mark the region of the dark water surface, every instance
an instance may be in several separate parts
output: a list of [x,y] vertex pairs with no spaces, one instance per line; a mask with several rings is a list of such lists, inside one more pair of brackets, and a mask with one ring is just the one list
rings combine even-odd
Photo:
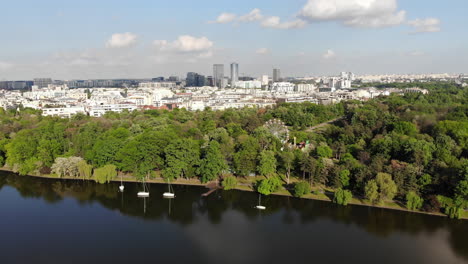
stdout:
[[144,263],[379,263],[468,263],[468,222],[388,210],[354,206],[343,207],[324,202],[281,197],[269,197],[262,199],[268,210],[262,212],[252,209],[257,201],[257,194],[234,191],[214,193],[208,197],[199,197],[207,189],[199,187],[175,186],[176,200],[166,200],[161,197],[167,187],[163,185],[151,185],[151,198],[142,199],[135,196],[142,186],[127,183],[123,194],[118,192],[118,184],[98,185],[91,182],[49,180],[18,176],[1,172],[0,180],[0,263]]

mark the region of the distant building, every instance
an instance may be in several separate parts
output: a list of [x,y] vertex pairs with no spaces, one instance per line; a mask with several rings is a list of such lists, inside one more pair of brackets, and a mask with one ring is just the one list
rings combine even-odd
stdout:
[[297,84],[296,87],[295,91],[299,92],[303,92],[307,93],[314,92],[318,89],[317,88],[315,85],[311,84]]
[[113,104],[111,105],[105,105],[91,106],[89,110],[89,115],[93,117],[99,117],[103,115],[107,112],[121,112],[125,110],[131,112],[138,109],[136,105],[132,104]]
[[267,75],[263,75],[261,78],[262,85],[268,85],[269,83],[269,76]]
[[208,86],[215,87],[214,80],[213,76],[207,76],[206,79],[206,85]]
[[79,113],[86,114],[85,108],[83,107],[70,107],[66,108],[43,108],[42,111],[42,115],[45,116],[58,116],[64,118],[69,118]]
[[179,82],[179,80],[180,82],[179,77],[175,76],[170,76],[168,79],[169,82]]
[[231,66],[231,85],[232,87],[238,82],[239,78],[239,67],[238,63],[232,63]]
[[214,64],[213,67],[213,72],[214,86],[218,87],[219,88],[225,88],[224,83],[224,65],[222,64]]
[[280,82],[281,80],[281,73],[280,69],[273,69],[273,82]]
[[139,83],[139,88],[144,88],[161,89],[159,88],[168,89],[174,89],[177,87],[176,83],[172,82],[150,82],[146,83],[142,82],[143,83]]
[[277,83],[273,83],[271,90],[275,92],[293,92],[295,88],[295,86],[293,83],[285,82],[275,82]]
[[262,87],[262,83],[259,81],[239,81],[237,82],[236,82],[234,87],[238,88],[249,89],[257,89]]
[[188,74],[187,72],[186,85],[184,86],[189,87],[202,87],[206,85],[206,80],[205,76],[193,72],[189,72]]
[[38,86],[40,88],[49,87],[47,86],[53,83],[51,78],[35,78],[33,81],[35,86]]

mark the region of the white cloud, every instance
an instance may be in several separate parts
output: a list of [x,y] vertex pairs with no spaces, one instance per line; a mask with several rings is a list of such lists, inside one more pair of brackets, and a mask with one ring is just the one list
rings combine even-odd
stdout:
[[172,41],[162,40],[156,40],[152,43],[156,49],[154,60],[157,63],[166,63],[170,61],[175,62],[188,62],[193,63],[200,59],[205,59],[213,57],[214,53],[213,49],[215,44],[206,37],[195,37],[187,35],[182,35],[184,36],[179,36],[176,40]]
[[107,41],[106,46],[108,48],[122,48],[131,46],[135,44],[137,40],[137,35],[134,34],[129,32],[125,32],[127,33],[119,33],[113,34],[109,40]]
[[397,0],[309,0],[300,12],[299,16],[310,21],[338,21],[343,23],[344,25],[356,27],[372,27],[374,28],[398,25],[405,21],[406,11],[398,11]]
[[436,32],[438,32],[441,30],[440,27],[440,20],[436,18],[428,18],[424,19],[417,19],[409,21],[408,20],[408,24],[414,27],[416,29],[412,33]]
[[285,29],[301,28],[305,26],[306,22],[300,19],[295,20],[293,21],[283,22],[282,23],[280,18],[276,16],[266,17],[261,23],[261,26],[266,28]]
[[263,19],[263,16],[260,9],[256,8],[249,12],[249,13],[238,18],[239,21],[242,22],[251,22],[258,21]]
[[270,53],[270,50],[267,48],[261,48],[257,50],[256,49],[256,54],[265,55]]
[[177,40],[170,42],[166,40],[156,40],[152,43],[161,51],[166,51],[187,52],[205,52],[210,50],[214,45],[212,41],[205,37],[201,37],[199,38],[187,35],[182,35],[184,36],[179,36]]
[[208,23],[222,23],[222,24],[234,22],[245,23],[255,22],[259,22],[261,26],[265,28],[286,29],[300,28],[304,27],[307,23],[301,19],[297,19],[290,21],[282,22],[280,17],[276,16],[267,16],[267,17],[263,15],[260,9],[256,8],[248,13],[239,17],[235,14],[227,13],[223,13],[219,15],[216,21],[211,21]]
[[215,21],[210,21],[209,23],[225,24],[228,23],[233,22],[237,17],[237,15],[236,14],[228,13],[221,13]]
[[331,59],[336,57],[336,53],[332,50],[331,49],[327,50],[323,55],[323,58],[326,59]]

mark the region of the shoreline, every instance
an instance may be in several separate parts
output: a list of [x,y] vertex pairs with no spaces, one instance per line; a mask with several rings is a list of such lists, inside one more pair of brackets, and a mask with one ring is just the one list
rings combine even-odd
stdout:
[[[448,218],[448,216],[444,214],[440,213],[435,213],[420,211],[414,211],[408,210],[402,207],[398,208],[397,207],[385,206],[374,205],[362,203],[351,201],[347,205],[370,207],[371,208],[385,209],[399,211],[409,213],[413,213],[426,215],[431,216],[445,217]],[[310,200],[314,200],[332,203],[334,202],[328,198],[328,199],[317,197],[312,197],[313,193],[303,197],[296,197],[291,194],[277,192],[270,194],[275,196],[290,197],[300,199]],[[86,179],[70,177],[63,177],[59,178],[48,175],[37,175],[29,174],[25,177],[32,177],[46,179],[64,180],[85,181],[91,181],[96,182],[92,179]],[[191,186],[204,187],[208,188],[207,185],[200,182],[194,182],[193,180],[179,179],[170,183],[174,185]],[[161,178],[150,179],[145,183],[152,184],[164,184],[168,183]],[[122,177],[122,182],[133,183],[139,183],[141,182],[135,179],[128,179],[128,175],[127,178]],[[254,190],[245,188],[235,187],[233,190],[248,192],[255,192]],[[3,167],[0,171],[14,173],[19,177],[23,177],[10,169]],[[468,217],[462,215],[462,217],[458,220],[468,220]],[[109,182],[121,182],[121,179],[114,179]],[[353,197],[354,199],[361,200]],[[287,189],[284,190],[288,191]]]

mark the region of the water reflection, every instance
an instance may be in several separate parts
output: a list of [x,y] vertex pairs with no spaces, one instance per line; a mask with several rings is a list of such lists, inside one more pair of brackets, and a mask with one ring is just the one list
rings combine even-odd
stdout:
[[[435,217],[388,210],[354,206],[344,207],[325,202],[304,200],[287,197],[263,197],[262,202],[269,210],[259,211],[254,209],[258,196],[253,193],[234,191],[224,192],[219,190],[208,197],[199,196],[207,190],[201,187],[174,186],[177,199],[163,199],[162,194],[165,190],[165,185],[150,185],[150,198],[139,198],[135,195],[139,190],[136,184],[125,184],[125,192],[118,192],[119,184],[98,185],[92,182],[50,180],[22,177],[7,173],[0,173],[0,192],[7,186],[14,187],[23,198],[39,198],[49,204],[59,204],[62,200],[70,198],[77,201],[81,207],[97,204],[123,215],[156,223],[164,221],[177,225],[184,230],[180,236],[193,242],[198,248],[193,252],[203,252],[199,259],[209,263],[255,263],[276,262],[279,255],[286,256],[288,261],[304,262],[304,257],[329,262],[347,260],[351,262],[375,259],[383,263],[391,263],[396,261],[436,263],[444,259],[454,263],[468,261],[468,225],[466,221],[455,221],[440,217]],[[394,252],[387,252],[389,248],[398,249]],[[337,250],[348,256],[336,254]],[[195,259],[193,255],[190,262],[196,263]],[[362,256],[363,249],[368,256]],[[226,242],[231,247],[226,249]]]

